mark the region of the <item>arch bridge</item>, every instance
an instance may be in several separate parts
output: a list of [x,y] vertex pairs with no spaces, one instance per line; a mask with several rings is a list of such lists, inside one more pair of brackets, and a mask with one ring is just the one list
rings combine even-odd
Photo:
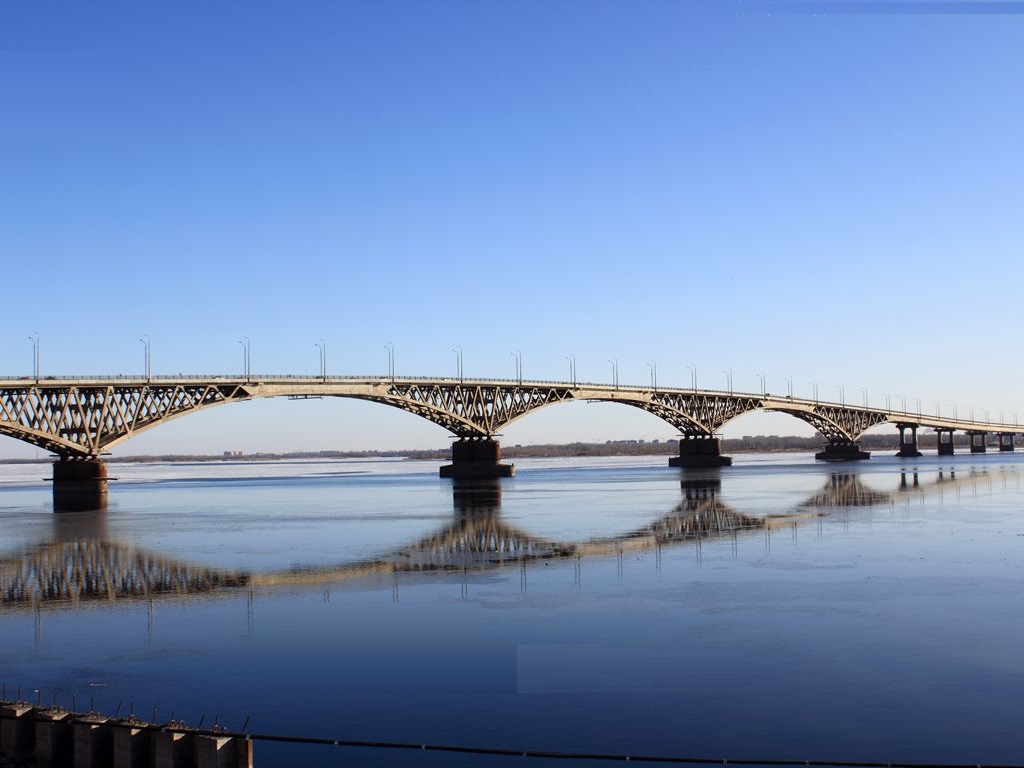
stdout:
[[786,396],[688,388],[628,386],[575,382],[378,376],[374,377],[216,376],[208,377],[147,377],[0,379],[0,433],[55,453],[53,485],[55,509],[91,509],[106,505],[106,466],[101,457],[113,448],[140,433],[176,418],[211,407],[258,398],[285,397],[296,399],[346,397],[380,403],[407,411],[441,426],[456,438],[452,446],[452,463],[440,468],[443,477],[496,477],[512,475],[514,467],[502,463],[497,435],[509,424],[541,408],[569,401],[614,402],[648,411],[680,431],[679,454],[670,458],[669,465],[687,468],[730,465],[731,457],[721,455],[719,433],[728,422],[752,410],[787,413],[811,425],[827,441],[817,459],[836,462],[870,458],[857,442],[865,431],[880,424],[891,423],[901,432],[899,456],[918,456],[917,429],[928,428],[938,432],[939,454],[953,454],[953,433],[960,430],[971,436],[971,452],[985,452],[990,433],[998,436],[1000,450],[1013,450],[1015,435],[1024,431],[1015,424],[974,421]]

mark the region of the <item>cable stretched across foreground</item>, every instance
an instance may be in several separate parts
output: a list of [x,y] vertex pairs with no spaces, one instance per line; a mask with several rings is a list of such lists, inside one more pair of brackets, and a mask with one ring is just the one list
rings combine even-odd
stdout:
[[[737,758],[608,753],[575,751],[557,751],[411,742],[400,742],[335,738],[294,736],[275,734],[247,733],[248,718],[239,731],[232,731],[215,723],[212,728],[190,727],[173,719],[166,724],[149,723],[138,720],[133,714],[124,719],[103,719],[102,725],[106,727],[244,740],[255,742],[272,742],[286,744],[393,750],[410,750],[457,754],[573,761],[638,762],[652,764],[677,765],[788,766],[811,766],[821,768],[1024,768],[1024,764],[949,763],[898,761],[873,761]],[[71,713],[65,724],[81,721],[97,725],[98,712]],[[9,702],[5,697],[0,702],[6,706],[19,705],[36,709],[24,701]],[[8,719],[9,714],[4,711],[0,719]],[[46,708],[50,711],[62,711],[58,708]]]
[[627,754],[569,751],[556,751],[424,743],[380,741],[235,732],[220,728],[202,729],[123,722],[110,722],[111,726],[137,728],[172,733],[182,733],[229,738],[248,739],[255,742],[271,742],[302,745],[335,746],[339,747],[420,751],[572,761],[636,762],[670,765],[794,766],[806,766],[818,768],[1024,768],[1024,764],[1009,764],[859,761],[787,759],[734,759],[718,757],[692,757],[644,754]]
[[304,737],[294,737],[259,734],[252,734],[247,737],[255,741],[263,741],[370,748],[413,750],[528,758],[622,762],[640,762],[656,764],[759,766],[811,766],[819,768],[1024,768],[1021,764],[949,763],[921,762],[887,762],[820,760],[748,759],[646,755],[557,751],[462,746]]

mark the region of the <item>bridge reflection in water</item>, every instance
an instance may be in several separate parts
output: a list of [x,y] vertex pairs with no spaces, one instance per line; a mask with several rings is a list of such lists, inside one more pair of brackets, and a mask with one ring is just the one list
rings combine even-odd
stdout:
[[742,514],[720,498],[721,480],[713,469],[697,477],[689,476],[681,482],[682,499],[668,514],[642,528],[619,535],[576,543],[550,540],[524,532],[501,519],[501,487],[498,480],[456,481],[453,487],[454,518],[448,526],[393,553],[371,560],[332,566],[272,572],[230,571],[183,561],[109,538],[104,512],[75,513],[53,516],[53,540],[10,556],[0,556],[0,602],[5,608],[36,607],[42,604],[86,605],[125,599],[206,595],[242,588],[321,583],[388,573],[448,570],[480,570],[514,563],[638,552],[795,524],[843,508],[882,506],[909,492],[922,492],[977,481],[979,474],[972,471],[964,478],[941,472],[924,484],[915,472],[902,472],[898,489],[890,493],[866,486],[857,473],[832,473],[821,489],[793,508],[793,513],[767,517]]

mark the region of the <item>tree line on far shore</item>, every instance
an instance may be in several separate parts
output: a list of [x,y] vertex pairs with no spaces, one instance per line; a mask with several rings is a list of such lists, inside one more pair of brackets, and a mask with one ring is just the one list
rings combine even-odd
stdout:
[[[371,458],[450,459],[450,448],[443,449],[338,451],[333,450],[274,453],[247,453],[236,451],[226,451],[219,454],[174,454],[108,457],[107,462],[161,462],[256,461],[298,459],[362,459]],[[603,442],[576,442],[560,444],[501,445],[503,458],[567,457],[637,455],[674,455],[678,453],[678,439],[637,440],[610,440]],[[744,436],[740,438],[722,438],[720,447],[723,454],[751,452],[819,451],[827,442],[821,434],[813,436]],[[899,434],[893,432],[863,435],[857,443],[865,450],[899,450]],[[935,432],[920,432],[917,445],[922,448],[935,448],[938,442]],[[43,459],[7,459],[0,462],[11,464],[50,462],[54,457]],[[969,446],[969,435],[954,434],[954,445],[965,448]]]

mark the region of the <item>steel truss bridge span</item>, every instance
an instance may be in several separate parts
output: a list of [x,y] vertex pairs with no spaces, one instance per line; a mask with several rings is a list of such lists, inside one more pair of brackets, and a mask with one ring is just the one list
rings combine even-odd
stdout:
[[616,402],[642,409],[664,419],[686,437],[714,438],[731,419],[756,410],[785,412],[810,424],[831,443],[853,443],[869,428],[886,423],[908,427],[1010,435],[1024,433],[1022,425],[946,418],[924,414],[789,397],[712,390],[618,386],[561,382],[422,378],[289,377],[229,378],[230,377],[145,379],[124,378],[0,380],[0,433],[66,457],[95,458],[140,433],[175,418],[215,406],[256,398],[277,397],[304,398],[347,397],[386,404],[420,416],[465,439],[492,439],[512,422],[543,407],[566,401]]
[[267,397],[309,398],[346,397],[375,402],[404,410],[437,424],[458,438],[452,446],[452,463],[441,468],[441,476],[471,478],[509,476],[514,467],[502,463],[497,436],[512,422],[539,409],[567,401],[616,402],[644,410],[664,420],[680,432],[679,453],[669,464],[686,468],[728,465],[732,458],[721,455],[718,434],[724,425],[743,414],[760,410],[787,413],[813,426],[828,442],[818,459],[837,461],[869,458],[855,443],[866,430],[890,422],[901,431],[900,456],[917,456],[917,429],[930,428],[939,432],[939,453],[952,454],[954,430],[971,434],[971,452],[984,452],[987,434],[998,434],[1000,450],[1013,450],[1013,440],[1024,428],[1009,424],[956,419],[817,400],[727,391],[548,381],[378,377],[215,376],[156,378],[61,378],[0,380],[0,433],[50,451],[60,458],[54,465],[54,504],[57,509],[101,508],[106,502],[106,467],[100,457],[133,436],[170,420],[214,406]]

